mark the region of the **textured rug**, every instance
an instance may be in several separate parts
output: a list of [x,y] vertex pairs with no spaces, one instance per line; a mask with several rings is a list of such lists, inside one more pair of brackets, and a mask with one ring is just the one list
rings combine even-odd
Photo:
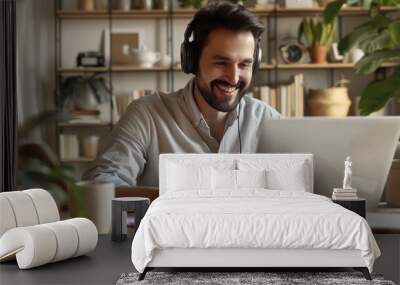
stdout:
[[164,285],[162,284],[179,285],[193,284],[234,285],[258,284],[277,285],[318,284],[331,285],[356,285],[360,284],[377,285],[396,285],[392,281],[384,280],[382,276],[372,275],[373,281],[366,280],[361,273],[357,272],[148,272],[144,280],[138,281],[139,273],[123,273],[115,285],[126,285],[141,284],[139,285],[151,284]]

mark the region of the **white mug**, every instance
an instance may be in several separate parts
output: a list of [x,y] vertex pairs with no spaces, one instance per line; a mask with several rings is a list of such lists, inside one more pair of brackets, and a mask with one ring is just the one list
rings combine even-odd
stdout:
[[99,234],[108,234],[111,232],[112,206],[112,200],[115,196],[115,188],[113,183],[107,182],[81,181],[76,184],[84,189],[82,190],[85,191],[85,197],[87,209],[87,216],[96,226]]

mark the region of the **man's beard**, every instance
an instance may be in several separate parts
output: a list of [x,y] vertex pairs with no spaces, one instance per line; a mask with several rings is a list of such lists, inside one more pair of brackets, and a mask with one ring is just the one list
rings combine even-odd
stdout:
[[237,85],[235,86],[238,90],[238,94],[237,94],[233,103],[229,103],[228,101],[224,102],[219,102],[216,96],[212,93],[213,88],[217,88],[216,85],[219,84],[223,84],[234,87],[233,86],[225,81],[221,80],[214,80],[210,83],[211,89],[207,88],[203,88],[199,83],[197,78],[197,87],[201,95],[208,104],[209,105],[213,108],[221,112],[229,112],[235,109],[238,104],[240,100],[245,94],[247,90],[247,88],[245,88],[245,84],[243,81],[239,81]]

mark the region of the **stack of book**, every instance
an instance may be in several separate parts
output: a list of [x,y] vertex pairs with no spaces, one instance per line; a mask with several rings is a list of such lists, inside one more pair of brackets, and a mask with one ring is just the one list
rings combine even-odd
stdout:
[[358,198],[357,193],[357,189],[354,188],[350,189],[334,188],[332,195],[332,199],[335,200],[357,200]]
[[274,108],[279,112],[286,117],[304,117],[304,78],[303,74],[299,74],[294,76],[292,83],[285,85],[281,85],[274,88],[267,86],[263,86],[255,87],[251,95],[259,99]]

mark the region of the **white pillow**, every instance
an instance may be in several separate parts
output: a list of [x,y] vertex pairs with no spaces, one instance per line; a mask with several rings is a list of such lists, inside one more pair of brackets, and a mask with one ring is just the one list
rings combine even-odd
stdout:
[[199,189],[211,189],[211,180],[210,173],[211,167],[199,166],[191,166],[189,167],[182,164],[170,163],[168,172],[169,174],[168,181],[168,187],[169,191],[181,191]]
[[267,172],[264,168],[263,170],[236,170],[237,178],[237,187],[240,188],[266,188],[268,187],[267,180]]
[[218,169],[212,168],[212,177],[211,182],[212,180],[212,186],[211,186],[213,190],[221,189],[236,190],[236,170],[222,169]]
[[311,181],[309,181],[310,171],[308,164],[306,160],[290,159],[274,159],[276,160],[268,159],[238,159],[238,168],[241,170],[258,170],[265,169],[267,178],[267,189],[279,190],[306,191],[311,188]]
[[269,189],[278,190],[301,191],[305,192],[307,188],[308,183],[307,182],[307,177],[304,170],[305,163],[295,165],[293,168],[288,168],[284,170],[273,169],[267,172],[268,187]]
[[215,190],[221,189],[230,190],[237,190],[243,188],[267,188],[267,178],[265,170],[232,170],[218,169],[212,168],[212,189]]

